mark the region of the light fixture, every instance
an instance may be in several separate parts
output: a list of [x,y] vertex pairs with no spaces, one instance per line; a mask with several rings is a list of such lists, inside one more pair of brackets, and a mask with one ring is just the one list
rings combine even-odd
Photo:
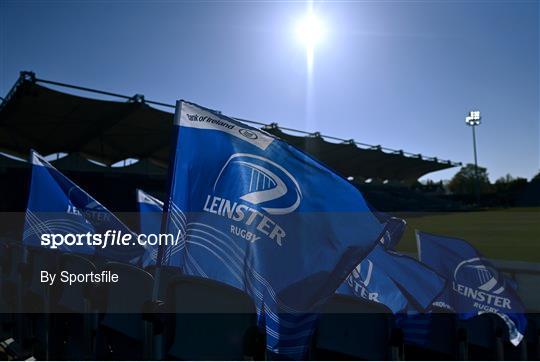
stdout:
[[481,124],[481,120],[480,111],[470,111],[468,116],[465,118],[465,122],[470,126],[476,126]]

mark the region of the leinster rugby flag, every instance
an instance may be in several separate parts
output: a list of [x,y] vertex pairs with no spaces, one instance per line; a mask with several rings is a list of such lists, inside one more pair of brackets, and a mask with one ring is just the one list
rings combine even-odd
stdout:
[[423,264],[410,257],[383,248],[382,245],[378,245],[352,272],[336,293],[350,295],[380,303],[386,306],[394,313],[412,311],[424,311],[429,309],[433,301],[444,291],[446,283],[445,279]]
[[[313,326],[312,318],[301,313],[313,311],[317,305],[332,294],[351,271],[371,250],[382,236],[385,226],[371,213],[361,193],[346,180],[296,148],[266,133],[194,104],[182,101],[177,103],[175,118],[175,130],[177,134],[170,166],[170,198],[166,204],[167,220],[166,230],[174,233],[179,229],[185,236],[183,244],[163,250],[161,261],[167,265],[180,265],[187,274],[197,275],[224,282],[243,290],[253,297],[265,322],[268,348],[273,352],[295,357],[302,357],[311,331],[298,329],[300,325]],[[279,312],[289,313],[287,319],[280,319]],[[293,316],[300,311],[298,319]]]
[[[140,233],[148,235],[149,234],[159,234],[161,226],[163,207],[163,202],[141,190],[137,189],[137,202],[139,210]],[[150,265],[155,265],[158,252],[158,247],[154,245],[147,245],[143,259],[143,267]]]
[[439,273],[447,277],[449,281],[447,290],[434,305],[445,306],[454,310],[463,319],[467,319],[483,313],[494,313],[503,319],[508,327],[511,344],[518,345],[522,339],[527,324],[522,303],[516,293],[514,288],[501,273],[496,270],[491,263],[466,241],[460,239],[430,234],[422,232],[417,232],[417,238],[419,255],[422,261]]
[[383,236],[380,241],[384,246],[385,249],[395,249],[397,245],[401,239],[406,228],[406,224],[405,220],[396,217],[392,217],[386,214],[378,212],[379,220],[382,220],[386,225],[385,231]]
[[[141,246],[111,245],[105,245],[104,240],[99,240],[91,235],[98,234],[104,235],[108,232],[119,234],[131,234],[130,230],[108,210],[46,161],[42,156],[33,151],[31,153],[32,172],[28,203],[26,211],[23,235],[23,243],[29,246],[55,248],[61,251],[86,254],[96,254],[112,260],[136,264],[140,262],[143,250]],[[64,238],[62,243],[55,244],[53,234],[58,238],[69,234],[85,236],[81,238],[74,237]],[[45,239],[43,235],[50,235]]]

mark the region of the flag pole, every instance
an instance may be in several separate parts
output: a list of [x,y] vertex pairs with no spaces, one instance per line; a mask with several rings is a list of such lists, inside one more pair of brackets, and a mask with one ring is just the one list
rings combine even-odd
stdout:
[[417,229],[415,229],[415,235],[417,247],[417,253],[418,259],[421,263],[422,260],[421,249],[421,243],[419,234],[419,230]]
[[[160,232],[165,234],[167,231],[167,216],[169,212],[170,200],[170,192],[175,171],[174,169],[177,145],[179,134],[179,132],[173,130],[169,155],[169,159],[168,178],[166,192],[166,197],[164,201],[163,208]],[[157,300],[159,295],[159,288],[161,276],[162,263],[165,251],[163,245],[159,244],[158,247],[158,251],[156,259],[156,268],[154,273],[153,300]],[[180,119],[182,104],[182,100],[176,100],[175,111],[173,121],[173,125],[180,126]]]

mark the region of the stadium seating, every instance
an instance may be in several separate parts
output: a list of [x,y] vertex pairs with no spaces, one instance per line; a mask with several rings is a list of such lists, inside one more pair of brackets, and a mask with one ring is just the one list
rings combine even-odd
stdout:
[[529,322],[527,339],[528,345],[528,359],[533,360],[540,360],[540,313],[532,313],[528,315],[528,320]]
[[400,358],[402,349],[402,342],[399,331],[394,328],[394,317],[391,311],[381,304],[341,295],[336,295],[327,302],[322,309],[313,343],[313,353],[312,358],[318,360],[335,359],[396,360]]
[[495,315],[486,313],[461,322],[461,326],[466,329],[467,333],[468,349],[468,355],[470,360],[486,360],[484,359],[501,360],[504,358],[504,344],[503,339],[506,327],[501,319]]
[[430,313],[421,313],[400,318],[398,325],[403,329],[405,346],[405,358],[412,360],[461,360],[466,359],[466,332],[458,327],[457,315],[441,308],[433,308]]
[[[99,296],[96,296],[97,287],[89,283],[81,283],[67,287],[63,285],[56,290],[55,303],[52,308],[56,314],[53,316],[55,333],[62,342],[55,357],[59,359],[70,360],[93,359],[95,351],[95,339],[97,315],[96,310],[99,303]],[[81,256],[72,254],[63,254],[60,259],[59,270],[64,270],[73,273],[88,273],[97,271],[96,266],[89,260]]]
[[503,331],[503,351],[505,360],[540,360],[540,332],[539,328],[540,316],[538,313],[527,313],[527,320],[528,322],[523,341],[517,347],[508,342],[508,331],[505,327]]
[[[93,286],[91,283],[78,283],[67,287],[63,285],[55,291],[57,292],[56,312],[84,313],[92,310],[89,292]],[[59,261],[59,270],[64,270],[73,273],[88,273],[97,271],[96,265],[88,259],[79,255],[71,254],[63,254]]]
[[251,299],[245,294],[237,289],[224,284],[201,278],[184,276],[179,276],[170,280],[166,298],[167,302],[166,311],[172,313],[173,322],[165,324],[164,338],[165,344],[164,349],[167,359],[197,360],[201,359],[218,360],[241,360],[247,358],[261,359],[264,355],[264,341],[258,333],[255,307]]
[[12,260],[8,242],[0,242],[0,306],[1,310],[0,319],[0,328],[4,330],[8,329],[11,324],[12,310],[9,309],[9,304],[6,296],[10,295],[10,294],[6,285],[7,280],[7,276],[10,272]]
[[[158,291],[158,297],[157,295],[158,300],[163,300],[166,296],[168,286],[171,280],[179,274],[179,269],[175,267],[164,266],[160,268],[160,273]],[[150,266],[144,269],[155,277],[156,270],[156,266]]]
[[21,271],[25,254],[25,249],[20,243],[9,243],[7,246],[8,261],[3,269],[2,282],[2,299],[9,312],[13,313],[9,318],[8,324],[19,343],[23,343],[23,337],[28,336],[28,321],[26,317],[18,312],[21,310],[23,289],[27,286],[27,280],[22,275]]
[[[41,359],[83,360],[88,359],[196,359],[265,359],[264,336],[257,330],[255,307],[249,297],[237,289],[206,279],[180,275],[177,269],[164,268],[160,277],[159,299],[166,302],[162,305],[153,300],[153,267],[147,271],[122,263],[98,261],[99,267],[88,258],[72,254],[60,254],[51,250],[29,248],[26,258],[20,244],[0,243],[0,300],[5,311],[0,336],[15,336],[0,340],[0,358],[10,349],[10,358],[26,358],[31,355],[11,342],[18,339],[13,326],[24,327],[31,321],[30,329],[21,328],[23,336],[31,337],[34,355]],[[379,304],[344,296],[334,296],[323,308],[313,341],[310,359],[417,359],[422,360],[461,359],[465,356],[472,360],[483,359],[539,359],[539,314],[528,314],[529,324],[524,345],[514,347],[509,344],[506,325],[497,316],[486,314],[464,321],[456,321],[456,315],[437,311],[429,316],[429,332],[423,346],[411,342],[402,323],[397,325],[405,331],[404,341],[390,311]],[[81,284],[48,289],[38,279],[40,269],[65,270],[75,273],[85,273],[106,269],[120,275],[120,282],[111,287]],[[25,311],[32,311],[22,319],[12,317],[18,309],[18,293]],[[464,341],[466,335],[469,355],[465,355]],[[49,319],[45,313],[49,309],[56,313]],[[155,338],[157,333],[162,335],[163,339]]]
[[[8,276],[11,271],[13,260],[11,257],[11,250],[7,241],[2,240],[0,243],[0,312],[0,339],[2,342],[8,340],[13,336],[14,328],[14,316],[13,303],[10,303],[13,298],[15,285],[10,285],[8,281]],[[7,344],[5,346],[7,349]]]
[[34,248],[28,247],[26,261],[22,265],[22,275],[27,286],[21,291],[23,309],[27,314],[29,320],[30,330],[28,336],[31,338],[35,357],[46,359],[51,359],[52,348],[60,345],[59,341],[55,341],[51,333],[51,321],[50,317],[53,289],[49,284],[40,282],[40,274],[42,270],[46,270],[52,273],[57,273],[60,255],[58,252],[42,248]]
[[153,359],[152,350],[153,332],[151,323],[143,319],[143,313],[146,307],[152,300],[152,295],[154,280],[151,274],[137,267],[116,262],[108,262],[104,270],[109,270],[119,276],[119,281],[105,289],[106,299],[104,309],[105,313],[99,325],[97,341],[97,359],[118,360]]
[[7,304],[10,311],[14,312],[18,310],[17,302],[20,297],[21,287],[23,284],[23,279],[21,278],[20,267],[24,257],[24,249],[22,245],[15,243],[8,243],[6,252],[7,256],[3,267],[2,282],[3,291],[2,294],[3,301]]
[[46,312],[50,311],[49,300],[51,290],[48,284],[40,282],[40,274],[43,269],[52,273],[56,273],[58,270],[60,256],[61,254],[55,251],[43,248],[28,248],[27,250],[27,256],[24,269],[26,269],[23,273],[27,281],[28,287],[25,289],[24,298],[27,304],[25,310],[34,310],[37,312]]

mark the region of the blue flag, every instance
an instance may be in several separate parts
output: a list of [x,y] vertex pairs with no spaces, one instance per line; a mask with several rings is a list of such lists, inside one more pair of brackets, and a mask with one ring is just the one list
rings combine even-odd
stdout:
[[264,132],[212,111],[187,102],[179,102],[175,116],[175,130],[177,137],[174,144],[170,168],[170,197],[166,204],[166,231],[173,233],[180,229],[184,236],[182,244],[160,250],[162,264],[181,266],[185,273],[205,277],[223,282],[245,291],[254,298],[267,332],[267,346],[270,351],[294,358],[303,358],[309,340],[313,318],[310,314],[322,301],[331,296],[350,272],[371,250],[382,236],[385,226],[370,211],[361,193],[346,180],[294,147]]
[[[122,235],[133,234],[127,227],[108,210],[46,161],[42,156],[32,150],[31,155],[32,171],[28,202],[23,233],[23,244],[30,246],[55,248],[65,252],[100,255],[108,259],[135,264],[139,263],[144,249],[138,245],[133,246],[105,244],[105,239],[98,240],[91,235],[95,234],[108,235]],[[65,238],[60,245],[61,237],[69,234],[88,236],[79,239]],[[44,239],[42,235],[54,235],[59,242],[55,244],[52,236]]]
[[401,239],[406,228],[406,224],[405,220],[395,217],[385,216],[383,220],[386,224],[385,232],[381,242],[386,249],[395,249],[397,245]]
[[156,198],[150,195],[142,190],[138,189],[137,192],[137,200],[140,216],[140,232],[145,234],[149,234],[153,233],[156,234],[160,233],[161,227],[162,216],[163,206],[163,202]]
[[446,284],[445,279],[423,264],[412,258],[390,250],[385,250],[382,245],[378,245],[353,271],[336,292],[343,294],[350,295],[380,303],[386,306],[395,314],[410,311],[424,311],[428,309],[436,298],[444,291]]
[[[161,226],[163,209],[163,202],[141,190],[137,189],[137,200],[139,211],[140,229],[140,233],[148,235],[149,234],[159,234],[161,230]],[[158,252],[158,245],[147,245],[142,264],[143,267],[156,264]]]
[[449,280],[447,289],[433,305],[453,309],[461,319],[467,319],[483,313],[494,313],[503,319],[508,327],[510,342],[515,345],[519,344],[522,339],[527,323],[524,313],[525,309],[512,284],[485,258],[472,246],[464,240],[421,232],[417,232],[418,252],[422,261]]

